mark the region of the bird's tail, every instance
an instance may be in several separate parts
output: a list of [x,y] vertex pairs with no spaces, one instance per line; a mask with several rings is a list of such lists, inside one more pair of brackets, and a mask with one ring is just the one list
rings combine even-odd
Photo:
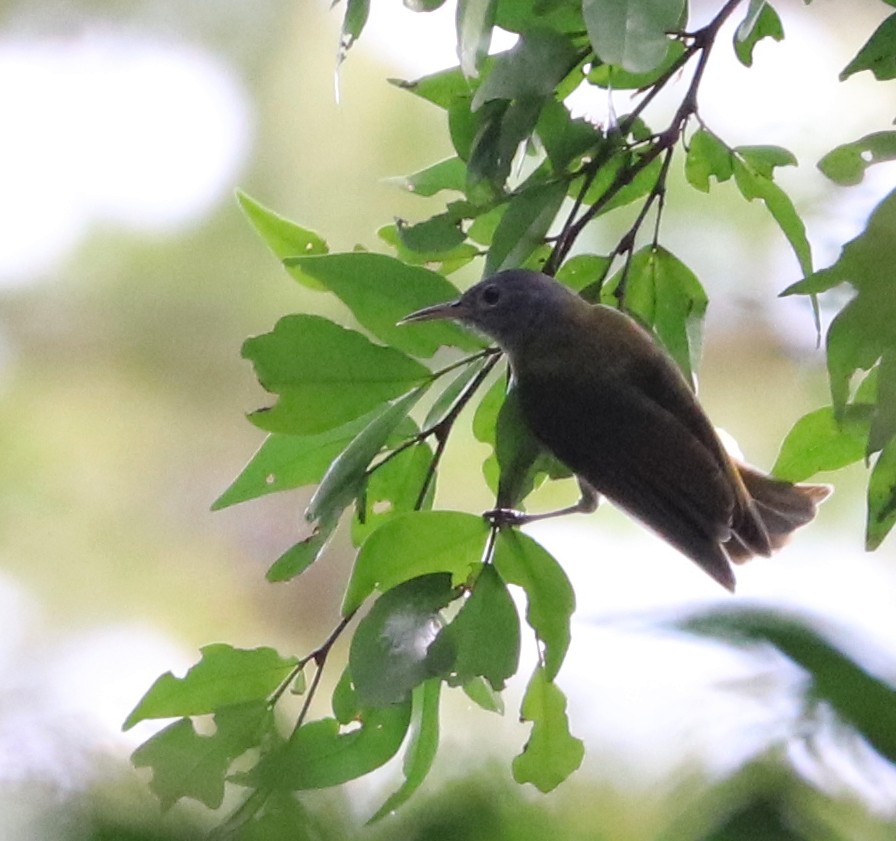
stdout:
[[736,463],[736,469],[749,498],[749,503],[732,525],[732,535],[724,545],[730,559],[736,563],[743,563],[758,554],[767,556],[785,544],[793,531],[809,522],[815,517],[818,505],[828,497],[832,491],[831,486],[819,484],[795,484],[775,479],[749,466]]

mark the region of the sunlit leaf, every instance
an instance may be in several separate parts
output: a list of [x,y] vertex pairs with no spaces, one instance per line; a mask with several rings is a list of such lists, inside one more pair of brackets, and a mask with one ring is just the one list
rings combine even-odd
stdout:
[[575,607],[575,595],[568,578],[559,563],[540,545],[527,535],[512,529],[504,529],[499,532],[495,547],[494,564],[506,583],[522,587],[527,597],[526,619],[544,646],[543,657],[545,676],[548,681],[555,679],[566,654],[571,638],[570,619]]
[[[352,541],[357,547],[388,518],[413,510],[418,501],[432,462],[433,454],[429,444],[419,443],[405,449],[374,470],[367,480],[362,498],[356,506],[356,516],[352,522]],[[421,507],[425,509],[431,506],[435,483],[431,481],[428,493],[424,496]]]
[[429,772],[435,757],[439,741],[439,705],[441,686],[441,680],[434,679],[425,682],[414,690],[409,742],[403,760],[402,767],[404,782],[382,805],[370,820],[369,824],[379,820],[394,811],[409,799],[420,786]]
[[[866,547],[869,551],[877,549],[896,524],[896,438],[891,438],[878,457],[871,474],[868,489],[868,512],[866,530]],[[896,760],[896,753],[889,754],[892,759]],[[892,748],[896,751],[896,743]]]
[[390,179],[388,180],[417,195],[429,197],[443,190],[449,190],[462,191],[465,184],[466,168],[463,162],[457,156],[440,161],[426,168],[405,177]]
[[568,109],[563,103],[550,99],[545,102],[538,119],[536,131],[544,147],[555,173],[562,173],[571,164],[587,152],[593,154],[605,140],[600,130],[587,120],[582,118],[573,119]]
[[463,692],[482,709],[503,715],[505,709],[501,693],[496,691],[484,678],[477,676],[463,684]]
[[347,615],[359,607],[364,600],[377,589],[384,591],[417,576],[438,572],[450,572],[456,581],[465,579],[472,567],[480,561],[489,527],[482,517],[466,513],[445,511],[424,511],[399,515],[389,520],[369,536],[359,551],[342,605],[343,615]]
[[264,699],[278,687],[296,665],[298,659],[281,657],[273,648],[239,649],[220,643],[203,646],[201,661],[191,668],[182,679],[168,672],[159,677],[124,722],[123,729],[128,729],[142,720],[212,713],[228,706]]
[[419,254],[438,255],[450,252],[465,241],[466,237],[457,220],[447,213],[442,213],[415,224],[408,224],[400,220],[395,226],[400,239],[405,248]]
[[349,728],[342,727],[336,719],[326,718],[305,723],[296,731],[283,748],[265,757],[257,769],[249,774],[245,782],[276,790],[305,790],[336,786],[365,775],[386,763],[398,750],[406,735],[410,719],[411,704],[409,700],[404,703],[378,708],[362,709]]
[[[241,208],[273,253],[281,260],[289,256],[324,254],[328,252],[327,244],[319,235],[296,224],[275,213],[244,193],[237,191],[237,198]],[[312,283],[313,288],[320,288],[318,284]]]
[[316,523],[311,534],[288,549],[273,563],[266,573],[267,580],[271,582],[281,582],[289,580],[301,574],[321,556],[338,524],[338,516],[334,516],[329,520]]
[[183,718],[171,724],[149,739],[134,752],[131,759],[135,767],[150,767],[153,774],[150,787],[159,799],[163,810],[171,807],[179,798],[190,797],[215,810],[222,804],[227,773],[233,760],[258,744],[264,732],[270,731],[273,725],[273,715],[264,703],[252,703],[223,709],[214,716],[215,731],[210,737],[197,734],[190,719]]
[[558,687],[546,677],[545,671],[540,666],[535,669],[526,691],[521,708],[521,718],[532,723],[531,735],[521,754],[514,758],[512,765],[513,778],[519,783],[530,782],[543,792],[552,791],[580,766],[585,753],[582,741],[570,735],[566,709],[566,698]]
[[366,24],[369,14],[370,0],[346,0],[346,10],[343,22],[340,41],[340,61],[344,58],[346,53],[354,44],[360,36]]
[[552,95],[556,86],[575,64],[577,55],[575,48],[569,38],[547,30],[538,29],[524,34],[512,48],[493,57],[491,67],[479,86],[473,98],[472,109],[477,111],[484,103],[497,99],[511,100],[544,99]]
[[435,400],[430,408],[424,421],[423,427],[428,428],[442,421],[455,404],[457,400],[479,374],[486,363],[486,358],[480,358],[463,367],[451,382],[444,389]]
[[520,33],[532,30],[535,19],[539,28],[559,32],[571,33],[583,31],[583,22],[581,12],[581,0],[551,0],[547,3],[542,0],[506,0],[497,4],[495,24],[507,31]]
[[735,53],[742,64],[748,67],[752,66],[754,46],[762,39],[768,37],[780,42],[784,37],[784,31],[781,21],[773,7],[765,0],[751,0],[746,16],[735,31],[734,42]]
[[644,323],[650,325],[686,376],[692,381],[698,364],[702,347],[702,328],[708,301],[705,291],[696,276],[679,259],[662,247],[646,246],[635,254],[629,264],[606,282],[601,290],[601,300],[613,306],[621,300],[626,310],[634,314]]
[[667,41],[668,49],[663,60],[646,72],[630,72],[615,64],[601,63],[592,68],[587,76],[589,82],[599,87],[615,90],[640,90],[648,87],[653,84],[672,68],[675,63],[681,60],[686,48],[681,41]]
[[491,564],[485,564],[477,577],[471,593],[454,619],[442,629],[430,647],[430,656],[440,663],[452,663],[450,679],[452,684],[464,684],[476,676],[484,677],[495,690],[503,690],[505,681],[517,672],[520,649],[520,624],[516,608],[499,574]]
[[669,49],[669,33],[679,30],[686,16],[685,0],[583,0],[583,14],[590,41],[598,57],[605,63],[619,66],[628,71],[639,73],[651,71],[663,62]]
[[359,624],[352,639],[349,657],[349,666],[356,692],[362,705],[382,706],[405,700],[410,697],[411,691],[425,680],[436,675],[428,649],[443,625],[440,611],[460,595],[452,585],[451,573],[433,573],[408,580],[383,593]]
[[428,380],[431,375],[429,369],[394,348],[376,345],[359,333],[343,328],[324,318],[310,315],[291,315],[280,319],[272,332],[246,340],[243,346],[243,357],[253,362],[258,379],[265,389],[280,396],[275,406],[255,412],[249,417],[256,425],[269,431],[298,435],[315,434],[341,426]]
[[533,185],[512,198],[495,232],[486,260],[484,274],[488,275],[502,270],[521,267],[536,247],[542,243],[558,212],[566,194],[566,182]]
[[819,472],[839,469],[865,458],[872,406],[850,406],[839,421],[833,407],[825,407],[809,413],[796,422],[784,440],[772,471],[776,477],[793,482],[803,481]]
[[458,290],[442,275],[419,266],[410,266],[388,255],[365,252],[352,252],[311,257],[287,258],[283,263],[294,277],[310,277],[340,298],[362,325],[387,344],[416,356],[431,356],[440,346],[447,345],[470,350],[483,346],[476,338],[451,322],[437,321],[406,326],[396,323],[412,311],[458,297]]
[[367,468],[395,430],[422,395],[424,389],[416,389],[385,408],[381,413],[374,417],[331,464],[309,503],[305,515],[310,522],[318,520],[333,521],[355,498],[362,488]]
[[232,505],[268,494],[292,489],[319,482],[330,463],[371,419],[370,413],[344,425],[315,435],[301,436],[277,434],[269,435],[241,473],[228,488],[212,505],[212,510],[219,510]]
[[784,165],[783,156],[777,151],[777,147],[765,147],[774,151],[758,154],[755,146],[748,151],[744,149],[735,150],[742,154],[734,156],[734,177],[741,194],[749,201],[758,198],[764,203],[790,244],[805,275],[812,274],[812,260],[811,247],[807,238],[804,224],[787,194],[771,180],[768,174],[774,166]]
[[818,168],[830,179],[839,185],[850,186],[861,182],[868,167],[880,163],[896,159],[896,131],[884,131],[868,134],[855,141],[838,146],[824,156],[818,163]]
[[725,182],[733,176],[733,164],[730,150],[713,133],[701,128],[690,138],[685,165],[685,175],[690,184],[703,192],[710,192],[710,177],[715,177],[718,182]]
[[482,61],[487,54],[490,44],[497,0],[458,0],[456,16],[458,55],[463,73],[469,77],[477,76]]
[[599,298],[599,291],[613,260],[607,256],[591,254],[578,254],[568,260],[561,266],[556,275],[556,279],[576,291],[581,292],[586,299],[593,302]]
[[888,80],[896,78],[896,13],[883,21],[853,59],[840,74],[841,81],[858,72],[869,69],[878,80]]

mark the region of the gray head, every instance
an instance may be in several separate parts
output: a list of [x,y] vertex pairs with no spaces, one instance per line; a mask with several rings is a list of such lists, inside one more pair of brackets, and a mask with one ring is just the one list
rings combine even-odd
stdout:
[[511,354],[529,341],[532,335],[557,322],[562,322],[565,313],[583,303],[575,293],[547,275],[532,270],[515,269],[500,272],[481,281],[470,288],[458,300],[424,308],[405,317],[401,323],[437,319],[453,319],[478,329],[494,339],[503,349]]

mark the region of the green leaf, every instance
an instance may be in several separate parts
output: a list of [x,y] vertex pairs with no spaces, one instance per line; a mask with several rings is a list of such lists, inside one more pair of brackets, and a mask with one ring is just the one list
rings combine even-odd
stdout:
[[583,15],[589,38],[596,53],[602,62],[619,66],[628,71],[636,73],[649,72],[661,64],[667,55],[670,41],[667,33],[679,30],[686,18],[686,0],[583,0]]
[[292,489],[319,482],[330,463],[371,419],[371,413],[339,427],[315,435],[303,436],[287,435],[274,433],[269,435],[241,473],[228,488],[212,505],[212,510],[217,510],[268,494]]
[[358,495],[363,487],[368,466],[422,395],[425,389],[418,388],[385,408],[381,413],[374,417],[331,464],[311,500],[305,513],[306,519],[311,522],[318,520],[327,522],[337,519],[339,515]]
[[401,514],[389,520],[370,535],[359,551],[343,602],[342,613],[348,615],[358,608],[374,590],[386,591],[403,582],[421,575],[438,572],[450,572],[456,581],[465,579],[474,565],[480,562],[489,527],[483,518],[467,513],[443,511],[430,511]]
[[513,100],[493,100],[484,104],[474,115],[477,119],[475,133],[470,144],[466,192],[469,200],[475,204],[485,206],[504,199],[507,181],[510,175],[515,157],[522,144],[528,142],[537,123],[542,102],[536,99]]
[[657,65],[647,72],[630,72],[614,64],[598,64],[589,71],[587,78],[590,83],[599,87],[614,90],[640,90],[651,86],[672,68],[681,59],[685,52],[684,44],[680,41],[668,41],[668,50],[663,60]]
[[548,679],[543,668],[539,666],[534,671],[522,703],[521,719],[532,722],[531,735],[521,754],[514,758],[512,765],[513,778],[520,784],[529,782],[545,793],[554,789],[579,767],[584,757],[584,747],[582,741],[570,735],[566,709],[566,698],[558,687]]
[[462,368],[453,380],[446,386],[433,403],[428,412],[423,424],[423,428],[427,429],[442,421],[452,409],[458,399],[466,390],[481,371],[487,362],[486,357],[480,357]]
[[783,164],[771,162],[780,158],[777,152],[766,154],[756,154],[756,146],[745,152],[746,146],[734,151],[741,156],[736,155],[733,160],[735,181],[743,197],[750,202],[757,197],[762,200],[790,244],[805,275],[812,274],[812,262],[811,247],[806,236],[805,226],[787,194],[771,180],[770,176],[764,173],[770,172],[770,167]]
[[298,662],[295,657],[283,658],[273,648],[237,649],[221,643],[201,647],[201,661],[191,668],[182,679],[168,672],[159,677],[124,722],[123,729],[127,730],[142,720],[213,713],[228,706],[266,699],[286,678]]
[[458,99],[468,99],[472,97],[470,80],[466,78],[459,67],[454,67],[411,81],[391,79],[391,83],[447,111]]
[[340,51],[339,60],[342,61],[348,51],[360,37],[369,15],[370,0],[347,0],[346,10],[343,22],[340,43]]
[[338,515],[327,521],[321,521],[316,524],[311,534],[291,547],[278,558],[267,571],[266,578],[269,582],[284,582],[298,576],[314,563],[324,551],[338,523]]
[[375,345],[359,333],[341,327],[324,318],[310,315],[291,315],[280,319],[272,332],[245,340],[242,351],[243,357],[251,361],[262,387],[280,396],[275,406],[255,412],[249,417],[256,425],[269,431],[298,435],[312,435],[339,427],[430,379],[429,369],[394,348]]
[[459,158],[453,157],[438,162],[424,169],[405,177],[387,179],[392,183],[396,184],[406,190],[420,196],[429,197],[434,195],[443,190],[463,191],[466,177],[466,166]]
[[[237,199],[241,208],[264,241],[275,255],[281,260],[287,257],[301,255],[324,254],[328,252],[328,246],[319,235],[296,224],[275,213],[252,198],[245,193],[237,191]],[[315,283],[314,288],[319,288]]]
[[452,585],[450,573],[432,573],[406,581],[383,593],[359,624],[352,640],[349,657],[349,668],[359,700],[364,706],[383,706],[405,700],[410,697],[411,691],[425,680],[438,674],[436,661],[429,656],[429,647],[443,626],[440,611],[460,595]]
[[163,729],[138,748],[131,757],[134,767],[151,767],[153,775],[150,787],[159,799],[163,809],[169,809],[179,798],[190,797],[213,809],[220,807],[223,801],[225,779],[231,763],[246,751],[258,745],[264,733],[273,731],[273,715],[265,703],[251,703],[223,709],[214,715],[215,733],[209,737],[197,734],[190,719],[182,718]]
[[884,20],[854,58],[841,73],[839,79],[843,81],[853,74],[865,70],[870,70],[877,79],[882,81],[896,78],[896,13]]
[[520,643],[520,622],[514,603],[501,577],[491,564],[484,564],[477,578],[471,593],[454,619],[441,630],[429,649],[430,656],[439,664],[450,663],[450,682],[461,686],[477,676],[484,677],[495,690],[502,691],[506,680],[515,674],[519,663]]
[[[591,254],[578,254],[568,260],[561,266],[556,275],[556,279],[577,292],[583,292],[587,290],[599,290],[612,263],[612,259],[608,256]],[[591,300],[590,296],[585,299]]]
[[581,13],[581,0],[552,0],[548,4],[542,0],[503,0],[497,4],[495,24],[501,28],[510,32],[523,33],[532,29],[535,21],[538,28],[568,33],[582,32],[583,24]]
[[543,106],[536,125],[536,130],[555,173],[560,174],[564,173],[568,167],[576,162],[586,153],[594,153],[605,142],[602,134],[593,124],[582,118],[573,119],[565,105],[553,99],[548,99]]
[[496,0],[458,0],[456,15],[457,43],[460,66],[465,76],[476,77],[482,62],[488,53],[494,21]]
[[743,642],[769,642],[809,673],[812,683],[809,697],[826,701],[844,720],[856,728],[878,752],[892,761],[896,760],[896,692],[893,687],[873,676],[831,643],[820,632],[798,617],[768,610],[743,608],[699,615],[686,620],[682,625],[686,631]]
[[784,166],[797,166],[798,162],[793,153],[783,147],[772,145],[752,145],[736,147],[731,151],[750,167],[752,171],[767,179],[774,179],[774,168]]
[[331,698],[331,707],[336,720],[340,725],[349,725],[361,716],[361,705],[354,688],[350,667],[347,663],[334,689]]
[[537,184],[527,188],[512,198],[495,232],[491,247],[486,258],[484,274],[489,275],[505,269],[521,267],[536,248],[544,242],[545,237],[555,218],[565,197],[567,185],[563,181],[545,184]]
[[447,275],[468,264],[480,254],[479,249],[471,243],[465,241],[447,251],[431,252],[420,252],[412,250],[405,245],[399,233],[397,224],[389,224],[378,229],[377,236],[383,241],[395,249],[397,258],[405,264],[415,266],[423,266],[442,275]]
[[896,160],[896,131],[884,131],[868,134],[855,141],[838,146],[824,156],[818,163],[819,170],[838,185],[851,186],[861,182],[868,167],[878,163]]
[[692,137],[688,146],[685,168],[685,174],[689,183],[701,192],[710,192],[710,177],[715,177],[719,183],[729,180],[733,174],[733,164],[731,152],[715,135],[704,129],[699,129]]
[[475,112],[485,103],[497,99],[508,100],[545,99],[552,96],[555,88],[577,62],[577,51],[568,37],[546,30],[537,29],[523,34],[513,48],[493,57],[489,71],[484,77],[473,98],[471,107]]
[[[890,440],[896,436],[896,345],[883,350],[880,362],[875,369],[876,377],[875,409],[868,438],[867,456],[884,448]],[[856,400],[860,399],[857,393]]]
[[[352,523],[352,542],[357,546],[363,543],[369,534],[391,517],[414,510],[431,467],[434,454],[427,443],[419,443],[405,449],[374,470],[369,476],[363,495],[356,507],[356,517]],[[431,482],[423,503],[422,508],[431,507],[435,484]]]
[[404,316],[420,308],[458,297],[459,291],[443,276],[422,267],[408,265],[387,255],[364,252],[353,252],[310,257],[289,258],[283,261],[291,275],[298,278],[309,277],[336,295],[347,306],[362,325],[387,344],[416,356],[432,356],[443,344],[470,350],[482,347],[482,343],[470,334],[451,322],[430,322],[408,327],[397,324]]
[[483,709],[489,712],[493,712],[503,715],[504,711],[503,699],[500,693],[493,689],[485,679],[477,676],[463,684],[462,688],[467,697]]
[[832,406],[812,411],[797,421],[784,440],[772,471],[777,478],[792,482],[802,481],[819,472],[839,469],[865,457],[871,414],[871,406],[850,406],[839,420]]
[[[891,438],[878,457],[870,476],[868,488],[868,511],[866,529],[866,549],[870,551],[877,549],[896,523],[896,438]],[[896,753],[890,753],[891,759],[896,759]]]
[[634,255],[628,266],[622,269],[604,285],[601,291],[601,301],[614,306],[621,299],[625,309],[653,328],[686,377],[692,382],[702,347],[702,327],[708,301],[705,291],[697,278],[679,259],[662,247],[645,246]]
[[418,254],[439,255],[452,251],[465,241],[466,237],[457,220],[450,213],[444,213],[432,217],[424,221],[410,225],[401,220],[396,223],[396,229],[401,242],[405,248]]
[[502,529],[498,534],[495,546],[494,563],[504,582],[522,587],[527,598],[526,620],[544,647],[543,662],[545,677],[548,681],[554,680],[566,655],[571,638],[570,619],[575,607],[575,594],[567,576],[555,558],[528,535],[513,529]]
[[843,282],[849,282],[859,293],[833,318],[826,341],[831,394],[835,411],[841,412],[848,399],[851,379],[857,370],[868,370],[886,353],[896,353],[896,298],[893,294],[896,272],[896,191],[889,194],[873,211],[862,234],[845,245],[834,265],[813,274],[785,290],[782,294],[812,294],[832,288]]
[[413,12],[429,12],[437,9],[444,5],[445,0],[404,0],[404,5]]
[[296,791],[336,786],[365,775],[380,767],[395,755],[406,735],[410,720],[411,702],[407,702],[380,708],[361,709],[356,720],[344,729],[336,719],[328,718],[305,723],[296,731],[284,747],[264,758],[255,772],[251,772],[247,781],[265,788]]
[[[632,177],[629,171],[637,162],[629,153],[613,155],[601,168],[585,195],[585,204],[595,204],[600,200],[612,189],[612,195],[600,211],[600,216],[637,201],[647,195],[656,185],[662,166],[662,162],[659,157],[655,158],[642,168]],[[570,192],[574,195],[578,195],[578,182],[574,181]],[[624,170],[627,176],[621,183],[617,180]]]
[[428,680],[414,690],[409,743],[404,756],[402,768],[405,782],[382,805],[368,822],[369,824],[379,820],[393,812],[406,802],[421,785],[431,768],[437,751],[439,740],[439,705],[441,686],[441,680]]
[[784,30],[779,17],[771,5],[765,0],[751,0],[746,16],[737,29],[734,36],[734,45],[735,53],[742,64],[748,67],[752,66],[754,48],[757,42],[766,37],[770,37],[777,42],[784,39]]

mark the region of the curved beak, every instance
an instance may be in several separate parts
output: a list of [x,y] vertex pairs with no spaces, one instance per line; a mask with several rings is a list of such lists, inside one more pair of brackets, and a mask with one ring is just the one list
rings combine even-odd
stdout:
[[398,325],[404,325],[412,322],[436,320],[461,319],[464,315],[464,311],[459,298],[458,300],[441,303],[424,308],[411,313],[397,322]]

